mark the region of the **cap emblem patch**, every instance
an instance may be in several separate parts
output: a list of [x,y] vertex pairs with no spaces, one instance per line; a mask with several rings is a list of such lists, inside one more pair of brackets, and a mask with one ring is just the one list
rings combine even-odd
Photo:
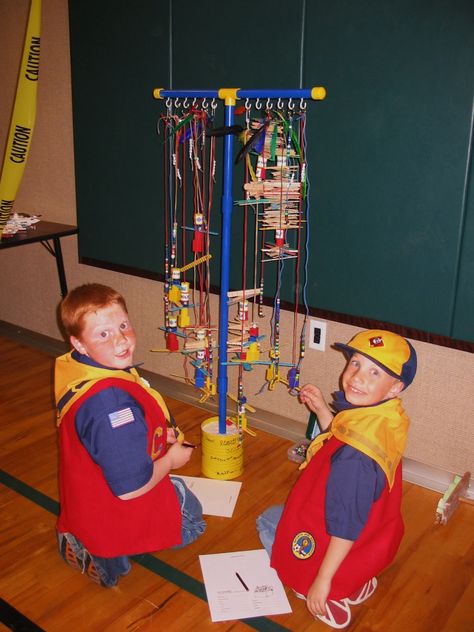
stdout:
[[369,339],[369,343],[371,348],[378,347],[384,347],[384,344],[382,336],[377,336]]

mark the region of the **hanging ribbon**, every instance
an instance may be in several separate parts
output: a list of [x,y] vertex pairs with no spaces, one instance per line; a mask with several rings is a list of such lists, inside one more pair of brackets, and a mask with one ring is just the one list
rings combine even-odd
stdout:
[[39,76],[40,52],[41,0],[31,0],[29,16],[17,86],[16,94],[0,180],[0,239],[13,208],[18,189],[22,180],[30,148],[36,114],[37,89]]

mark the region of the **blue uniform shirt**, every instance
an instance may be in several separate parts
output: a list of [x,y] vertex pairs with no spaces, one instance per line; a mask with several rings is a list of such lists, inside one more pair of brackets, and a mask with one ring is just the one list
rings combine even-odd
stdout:
[[358,538],[367,521],[372,504],[380,497],[386,483],[386,478],[384,472],[374,460],[349,445],[345,445],[335,453],[332,459],[331,469],[327,483],[326,502],[326,522],[327,530],[330,535],[354,541]]
[[[117,496],[139,489],[150,480],[153,470],[153,463],[147,449],[147,426],[142,408],[128,392],[116,387],[110,387],[90,396],[78,409],[75,419],[76,430],[80,440],[94,461],[101,469],[112,492]],[[72,357],[79,362],[106,369],[87,356],[74,351]]]
[[[354,541],[358,538],[367,521],[372,504],[380,497],[386,483],[386,478],[382,469],[373,459],[356,449],[348,445],[344,445],[332,456],[331,467],[326,490],[326,524],[327,530],[330,535]],[[342,392],[337,392],[332,406],[337,411],[354,407],[346,401]]]

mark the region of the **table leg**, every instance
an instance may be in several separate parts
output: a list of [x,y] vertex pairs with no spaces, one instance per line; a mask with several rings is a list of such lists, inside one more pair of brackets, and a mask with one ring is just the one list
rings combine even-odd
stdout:
[[64,298],[68,292],[66,280],[63,260],[61,246],[59,237],[53,237],[54,249],[54,255],[56,259],[57,268],[60,286],[61,292],[61,296]]

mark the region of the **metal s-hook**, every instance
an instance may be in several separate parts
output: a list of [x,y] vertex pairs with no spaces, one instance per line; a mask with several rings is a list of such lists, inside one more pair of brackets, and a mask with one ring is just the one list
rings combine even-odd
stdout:
[[250,126],[250,121],[251,115],[250,117],[251,106],[250,99],[247,97],[245,101],[245,115],[246,125],[248,129]]

